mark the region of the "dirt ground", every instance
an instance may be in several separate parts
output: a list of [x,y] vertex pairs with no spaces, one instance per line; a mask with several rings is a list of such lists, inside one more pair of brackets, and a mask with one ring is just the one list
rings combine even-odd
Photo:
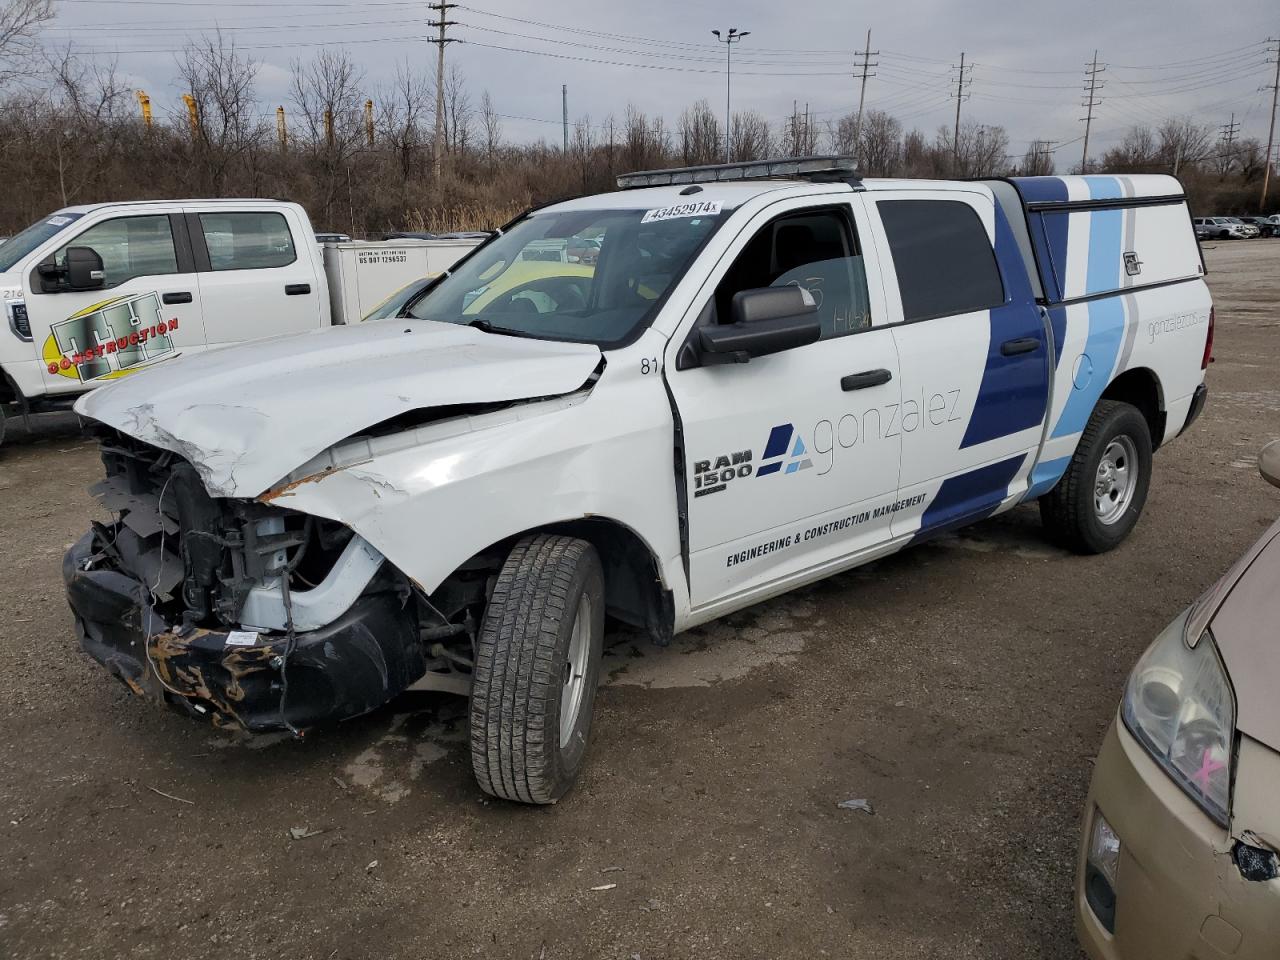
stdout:
[[[624,639],[609,658],[586,774],[557,807],[530,809],[484,800],[472,780],[459,701],[421,695],[305,741],[236,742],[172,713],[144,706],[77,649],[59,575],[62,553],[99,511],[85,492],[101,466],[71,417],[38,419],[33,436],[16,426],[0,455],[0,544],[0,955],[7,957],[519,958],[812,957],[1076,958],[1071,918],[1072,867],[1092,756],[1113,716],[1128,669],[1155,634],[1234,560],[1280,510],[1280,496],[1256,476],[1255,451],[1280,433],[1280,241],[1254,240],[1206,250],[1217,307],[1217,352],[1206,413],[1189,434],[1158,454],[1151,495],[1136,534],[1111,555],[1079,559],[1046,545],[1033,506],[693,631],[662,652]],[[869,799],[875,815],[836,808],[849,798]]]

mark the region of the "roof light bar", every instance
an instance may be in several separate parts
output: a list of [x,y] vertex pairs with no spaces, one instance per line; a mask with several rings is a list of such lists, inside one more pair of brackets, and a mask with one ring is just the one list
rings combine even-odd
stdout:
[[789,178],[831,182],[850,181],[856,184],[860,182],[853,158],[844,156],[815,156],[754,161],[634,172],[619,176],[616,181],[620,189],[712,182],[778,178]]

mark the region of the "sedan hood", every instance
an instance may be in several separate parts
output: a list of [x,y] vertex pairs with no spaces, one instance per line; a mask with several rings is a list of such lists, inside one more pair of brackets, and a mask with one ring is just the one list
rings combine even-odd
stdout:
[[1193,611],[1191,629],[1197,630],[1192,637],[1199,637],[1197,617],[1205,606],[1210,606],[1211,619],[1207,622],[1237,697],[1237,730],[1276,750],[1280,749],[1280,634],[1280,524],[1276,523]]
[[76,412],[190,460],[213,496],[255,497],[321,451],[377,423],[408,412],[435,407],[512,401],[565,394],[582,387],[600,363],[601,353],[596,346],[500,336],[461,325],[411,320],[333,327],[302,335],[277,338],[184,357],[126,377],[89,393],[76,404]]

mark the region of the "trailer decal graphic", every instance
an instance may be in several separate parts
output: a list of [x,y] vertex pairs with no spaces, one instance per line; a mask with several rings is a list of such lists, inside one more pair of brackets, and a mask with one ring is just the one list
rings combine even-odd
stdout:
[[149,364],[178,355],[170,334],[179,328],[178,318],[162,319],[160,312],[160,296],[153,292],[131,297],[120,297],[94,304],[53,325],[41,351],[50,374],[86,382],[117,378]]

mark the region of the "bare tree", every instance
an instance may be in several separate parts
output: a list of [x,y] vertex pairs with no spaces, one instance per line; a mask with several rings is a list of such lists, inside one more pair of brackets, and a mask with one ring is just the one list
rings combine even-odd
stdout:
[[475,113],[465,86],[465,78],[455,62],[450,68],[445,84],[445,104],[444,127],[446,149],[450,154],[460,155],[465,153],[471,142],[471,130]]
[[723,156],[723,140],[717,117],[711,109],[707,100],[701,99],[682,112],[680,118],[680,139],[682,160],[685,165],[700,165],[714,163]]
[[228,193],[230,173],[236,166],[248,174],[250,192],[258,192],[257,159],[269,127],[258,113],[255,86],[259,63],[240,55],[232,41],[227,41],[218,33],[187,46],[177,61],[178,82],[194,104],[194,120],[185,109],[172,119],[177,126],[191,131],[191,172],[194,190],[216,196]]
[[589,115],[584,115],[575,123],[571,145],[571,154],[574,163],[577,167],[583,194],[588,191],[589,178],[593,168],[592,160],[595,145]]
[[881,177],[893,176],[898,172],[903,149],[901,124],[885,111],[873,109],[866,112],[855,149],[861,171],[866,175]]
[[1152,172],[1160,166],[1159,152],[1153,131],[1147,125],[1138,125],[1128,128],[1120,145],[1107,151],[1103,159],[1103,167],[1110,171],[1120,173],[1133,173]]
[[492,165],[502,140],[502,121],[496,110],[489,92],[485,90],[482,94],[480,108],[486,160]]
[[303,120],[303,140],[311,161],[316,203],[313,215],[322,212],[323,224],[330,226],[338,222],[339,203],[344,186],[351,218],[354,219],[352,163],[364,136],[362,116],[363,104],[360,89],[364,78],[346,52],[324,49],[309,63],[294,62],[292,99]]
[[1207,125],[1199,124],[1189,117],[1168,119],[1156,130],[1159,141],[1157,151],[1161,167],[1176,174],[1185,166],[1200,164],[1212,151],[1212,135]]
[[1024,154],[1020,168],[1020,173],[1024,176],[1049,176],[1055,173],[1055,164],[1050,142],[1045,140],[1033,140]]
[[40,27],[54,16],[52,0],[0,0],[0,87],[25,74],[26,66],[38,49],[36,36]]
[[415,72],[409,63],[405,62],[398,66],[391,83],[380,90],[376,98],[377,108],[376,128],[380,137],[390,148],[395,158],[402,185],[407,183],[416,173],[415,160],[427,146],[427,120],[431,113],[430,106],[432,99],[431,84],[423,74]]
[[755,111],[734,112],[732,119],[730,148],[732,157],[736,162],[769,158],[772,139],[767,118]]

